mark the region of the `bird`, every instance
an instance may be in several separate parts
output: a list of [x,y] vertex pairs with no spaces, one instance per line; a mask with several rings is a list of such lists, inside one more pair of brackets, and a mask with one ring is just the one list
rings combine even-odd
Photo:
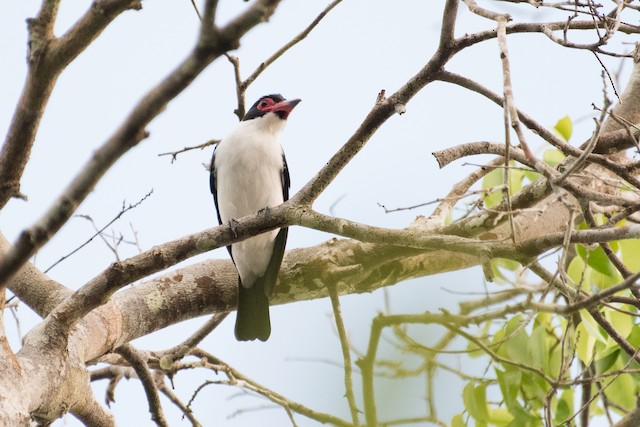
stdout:
[[[271,94],[259,98],[246,113],[236,128],[217,144],[211,161],[210,176],[210,186],[220,224],[229,224],[233,228],[237,219],[274,207],[288,200],[290,184],[289,170],[279,137],[291,112],[301,100],[297,99],[287,100],[279,94]],[[269,312],[269,298],[274,288],[285,251],[288,229],[280,228],[251,237],[227,247],[238,274],[238,298],[235,336],[238,341],[268,340],[271,332]]]

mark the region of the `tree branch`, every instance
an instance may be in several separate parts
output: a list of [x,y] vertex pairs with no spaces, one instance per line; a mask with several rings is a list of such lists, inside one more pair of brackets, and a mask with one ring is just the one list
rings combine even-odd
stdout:
[[246,112],[245,103],[245,94],[246,90],[259,76],[265,70],[291,48],[301,41],[306,38],[309,34],[332,9],[339,4],[342,0],[334,0],[301,32],[265,60],[243,81],[241,80],[239,64],[239,58],[228,56],[229,61],[233,64],[236,84],[236,91],[238,106],[234,112],[241,121]]
[[223,27],[215,31],[204,21],[196,47],[182,63],[154,88],[143,97],[116,132],[94,155],[73,180],[71,184],[45,213],[38,222],[22,232],[17,241],[0,262],[0,286],[4,285],[32,255],[55,235],[110,167],[124,154],[148,135],[144,127],[163,110],[167,104],[180,93],[213,61],[228,50],[237,46],[241,37],[252,28],[265,20],[274,12],[280,0],[261,0],[252,4],[246,11]]
[[159,398],[158,391],[155,381],[146,361],[130,343],[117,348],[116,352],[126,359],[131,365],[137,374],[144,388],[146,393],[152,420],[160,427],[168,427],[169,425],[165,419]]
[[168,370],[172,364],[186,355],[190,352],[226,318],[229,312],[222,312],[215,314],[201,327],[193,334],[183,342],[169,349],[158,352],[154,352],[154,356],[158,358],[159,364],[162,369]]
[[[36,18],[29,20],[29,67],[27,77],[0,154],[0,209],[5,206],[11,197],[26,197],[20,193],[20,180],[29,157],[41,119],[58,76],[70,62],[78,56],[119,14],[126,10],[139,7],[141,0],[107,0],[97,1],[66,35],[59,39],[54,38],[53,29],[60,0],[43,0],[41,8]],[[0,273],[0,284],[4,281]]]
[[327,163],[292,199],[295,204],[310,206],[315,200],[337,176],[341,171],[359,152],[378,129],[393,115],[399,111],[403,111],[404,107],[418,92],[435,79],[437,74],[454,54],[456,52],[445,39],[452,38],[454,27],[449,21],[455,17],[457,9],[457,0],[448,0],[444,9],[450,13],[443,15],[443,32],[440,37],[440,46],[424,67],[396,92],[387,99],[379,98],[353,135],[349,139]]
[[236,385],[241,382],[243,388],[250,390],[263,396],[278,405],[298,413],[309,418],[325,424],[329,424],[341,427],[350,427],[351,424],[337,417],[327,414],[315,411],[299,403],[286,398],[286,397],[271,390],[259,384],[236,370],[221,360],[202,350],[197,349],[193,351],[193,355],[207,360],[214,364],[222,368],[230,379],[230,385]]
[[351,357],[350,353],[351,349],[345,328],[342,316],[338,293],[335,284],[332,283],[328,285],[328,290],[334,314],[338,334],[341,345],[344,365],[343,363],[345,389],[345,393],[351,414],[353,425],[355,427],[360,426],[358,411],[353,390],[352,368]]

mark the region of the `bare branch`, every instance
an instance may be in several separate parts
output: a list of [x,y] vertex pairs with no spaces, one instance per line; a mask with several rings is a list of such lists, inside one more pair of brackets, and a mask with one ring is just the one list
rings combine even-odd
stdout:
[[[314,201],[364,146],[377,130],[393,115],[399,111],[403,111],[404,106],[423,88],[435,79],[438,71],[442,69],[446,63],[456,52],[444,39],[452,37],[450,33],[442,33],[440,47],[424,67],[394,94],[383,100],[378,99],[374,106],[367,115],[356,131],[331,159],[327,163],[292,199],[293,203],[303,205],[311,205]],[[457,0],[448,0],[445,5],[445,12],[443,20],[446,24],[442,27],[452,32],[455,28],[450,22],[453,14],[454,18],[457,10]]]
[[144,388],[146,393],[152,420],[160,427],[168,427],[169,425],[164,416],[158,393],[157,385],[145,359],[141,355],[131,344],[126,344],[114,350],[128,361],[136,372]]
[[[436,158],[441,166],[443,166],[460,157],[473,154],[496,154],[501,156],[505,156],[505,146],[501,144],[486,142],[480,142],[464,144],[444,150],[432,153]],[[579,199],[600,202],[604,204],[613,204],[625,207],[634,204],[633,200],[612,194],[607,194],[593,190],[572,180],[569,180],[557,186],[564,188]],[[510,152],[513,159],[528,166],[546,176],[556,185],[557,180],[561,177],[559,172],[540,161],[532,161],[521,149],[511,148]]]
[[200,149],[201,150],[212,145],[216,145],[221,140],[217,139],[213,139],[215,140],[210,140],[205,143],[194,146],[187,146],[180,150],[172,152],[159,153],[158,156],[171,156],[171,163],[174,163],[175,160],[177,160],[177,156],[182,153],[192,150]]
[[212,62],[228,50],[233,48],[247,31],[262,22],[273,13],[280,0],[261,0],[254,3],[243,13],[223,27],[213,33],[212,25],[205,24],[209,16],[212,20],[216,1],[207,2],[208,7],[205,11],[205,20],[196,46],[185,60],[167,77],[143,97],[116,132],[102,147],[97,150],[89,163],[85,165],[69,186],[45,213],[38,222],[22,232],[16,243],[0,261],[0,286],[6,285],[9,278],[13,276],[23,264],[59,230],[106,172],[124,153],[148,136],[145,127],[165,108],[168,103],[180,93]]
[[46,274],[57,265],[74,254],[76,253],[92,241],[95,237],[100,236],[105,230],[119,219],[127,212],[137,207],[153,193],[153,190],[150,190],[144,197],[134,204],[130,204],[126,207],[124,201],[121,209],[119,213],[110,221],[104,226],[100,229],[86,241],[78,247],[69,253],[63,256],[57,261],[46,269],[44,272]]
[[85,384],[86,390],[84,402],[80,405],[77,405],[71,409],[71,413],[85,425],[89,426],[104,427],[115,427],[116,423],[113,415],[97,402],[88,384]]
[[167,385],[165,381],[162,381],[158,386],[159,391],[163,393],[173,403],[178,407],[189,420],[193,427],[200,427],[202,426],[193,413],[193,411],[180,399],[178,397]]
[[284,45],[268,58],[261,63],[243,82],[241,78],[239,58],[233,56],[227,55],[227,57],[234,67],[234,72],[238,105],[234,112],[241,121],[246,112],[245,103],[245,93],[247,89],[259,76],[265,70],[273,63],[299,42],[306,38],[309,34],[332,9],[339,4],[342,0],[334,0],[300,33]]
[[[29,20],[29,68],[26,81],[15,111],[0,154],[0,208],[4,207],[11,197],[26,197],[20,193],[20,180],[30,154],[41,119],[58,76],[70,62],[74,60],[118,15],[126,10],[140,8],[140,0],[116,0],[96,2],[96,7],[91,7],[66,34],[59,39],[54,38],[53,29],[60,0],[44,0],[36,18]],[[0,273],[0,284],[5,281]]]
[[192,5],[197,16],[201,23],[202,23],[203,19],[197,6],[195,2],[195,0],[191,0]]
[[315,411],[285,397],[259,384],[236,370],[221,360],[202,350],[196,349],[191,353],[195,356],[208,360],[209,362],[222,368],[229,379],[229,385],[240,385],[244,388],[259,394],[265,397],[274,403],[309,418],[325,424],[329,424],[341,427],[348,427],[352,424],[332,415]]
[[[589,161],[600,165],[608,169],[634,185],[640,187],[640,181],[631,174],[627,167],[602,154],[617,152],[636,145],[636,139],[640,133],[634,130],[631,136],[625,128],[600,135],[594,152],[599,154],[592,154],[587,157]],[[582,155],[583,151],[591,139],[587,140],[579,149],[567,143],[523,112],[518,110],[518,116],[522,123],[552,145],[567,155],[578,157]],[[439,76],[439,80],[459,85],[485,96],[501,107],[504,103],[503,98],[474,81],[444,70]]]
[[351,414],[353,425],[357,427],[360,425],[357,405],[355,399],[353,390],[352,367],[350,351],[351,347],[349,343],[342,316],[338,293],[335,284],[329,284],[328,289],[334,314],[335,320],[342,351],[344,364],[343,367],[344,371],[345,393]]
[[188,354],[209,334],[226,318],[229,312],[215,313],[210,319],[191,336],[181,343],[169,349],[153,353],[158,358],[160,366],[163,369],[168,370],[172,364],[183,357]]
[[[598,27],[592,20],[573,20],[569,22],[564,21],[541,23],[514,23],[506,27],[507,34],[530,33],[542,33],[548,36],[548,33],[552,34],[553,31],[574,30],[593,30]],[[458,39],[456,43],[460,49],[480,43],[497,37],[497,30],[490,30],[466,35]],[[629,34],[635,34],[640,33],[640,26],[632,25],[621,23],[617,31]],[[605,52],[599,49],[595,49],[596,52],[611,55],[628,57],[629,55],[625,54],[619,55],[609,52]]]

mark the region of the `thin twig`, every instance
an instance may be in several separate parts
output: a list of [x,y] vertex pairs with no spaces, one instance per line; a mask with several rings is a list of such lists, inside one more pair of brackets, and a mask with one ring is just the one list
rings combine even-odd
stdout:
[[247,390],[251,391],[265,397],[274,403],[309,418],[324,424],[329,424],[341,427],[352,427],[351,423],[332,415],[315,411],[297,402],[291,400],[259,384],[216,357],[196,347],[191,353],[192,355],[210,362],[224,372],[228,379],[228,382],[220,381],[206,381],[200,386],[196,390],[187,406],[191,404],[197,395],[205,386],[217,384],[225,385],[240,386]]
[[176,405],[189,420],[193,427],[200,427],[202,426],[193,413],[193,412],[167,385],[164,380],[158,382],[158,390],[166,396],[170,401]]
[[117,348],[115,351],[128,361],[136,372],[144,388],[146,393],[152,420],[160,427],[170,427],[164,416],[158,393],[157,385],[145,359],[140,354],[131,344],[126,344]]
[[201,144],[194,146],[188,146],[183,148],[183,149],[172,152],[159,153],[158,156],[171,156],[171,161],[172,165],[177,159],[177,156],[182,153],[192,150],[200,149],[201,150],[212,145],[217,145],[220,141],[219,139],[213,139]]
[[195,0],[191,0],[192,5],[201,23],[202,23],[202,19],[203,20],[199,10],[195,2]]
[[334,0],[301,32],[265,60],[242,82],[240,73],[239,58],[229,55],[227,57],[234,67],[234,75],[236,83],[237,100],[238,106],[234,112],[240,120],[245,114],[245,93],[248,87],[257,79],[259,75],[291,48],[301,41],[306,38],[309,34],[333,8],[339,4],[343,0]]
[[98,230],[86,241],[78,247],[69,253],[63,256],[57,261],[46,269],[44,272],[46,274],[57,265],[76,253],[91,242],[98,236],[102,236],[102,233],[110,226],[123,216],[127,212],[137,207],[149,197],[153,194],[153,188],[143,197],[137,202],[133,204],[126,206],[124,201],[121,209],[119,213],[111,220],[104,226]]
[[357,407],[353,390],[352,367],[349,342],[345,328],[342,316],[337,287],[332,283],[327,286],[333,310],[334,316],[342,351],[344,363],[344,373],[345,393],[351,414],[353,425],[357,427],[360,425],[359,417],[358,415],[359,411]]
[[230,312],[223,312],[212,315],[210,319],[193,334],[181,343],[169,349],[153,353],[158,359],[161,368],[167,370],[178,360],[185,356],[192,350],[218,326],[227,316]]
[[[554,185],[560,185],[565,179],[578,170],[582,168],[596,146],[601,133],[602,125],[606,116],[609,105],[605,104],[604,108],[601,111],[600,118],[595,122],[596,128],[593,133],[592,136],[584,148],[582,153],[575,160],[568,164],[568,165],[562,173],[561,176],[554,180]],[[605,96],[605,102],[607,101]]]

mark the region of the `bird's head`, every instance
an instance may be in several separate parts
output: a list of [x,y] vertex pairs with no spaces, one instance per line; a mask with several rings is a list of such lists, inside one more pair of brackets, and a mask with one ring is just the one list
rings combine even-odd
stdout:
[[299,99],[287,100],[279,94],[273,94],[271,95],[267,95],[262,97],[256,102],[253,105],[245,115],[241,121],[246,121],[263,117],[276,117],[283,121],[286,120],[293,109],[301,100]]

